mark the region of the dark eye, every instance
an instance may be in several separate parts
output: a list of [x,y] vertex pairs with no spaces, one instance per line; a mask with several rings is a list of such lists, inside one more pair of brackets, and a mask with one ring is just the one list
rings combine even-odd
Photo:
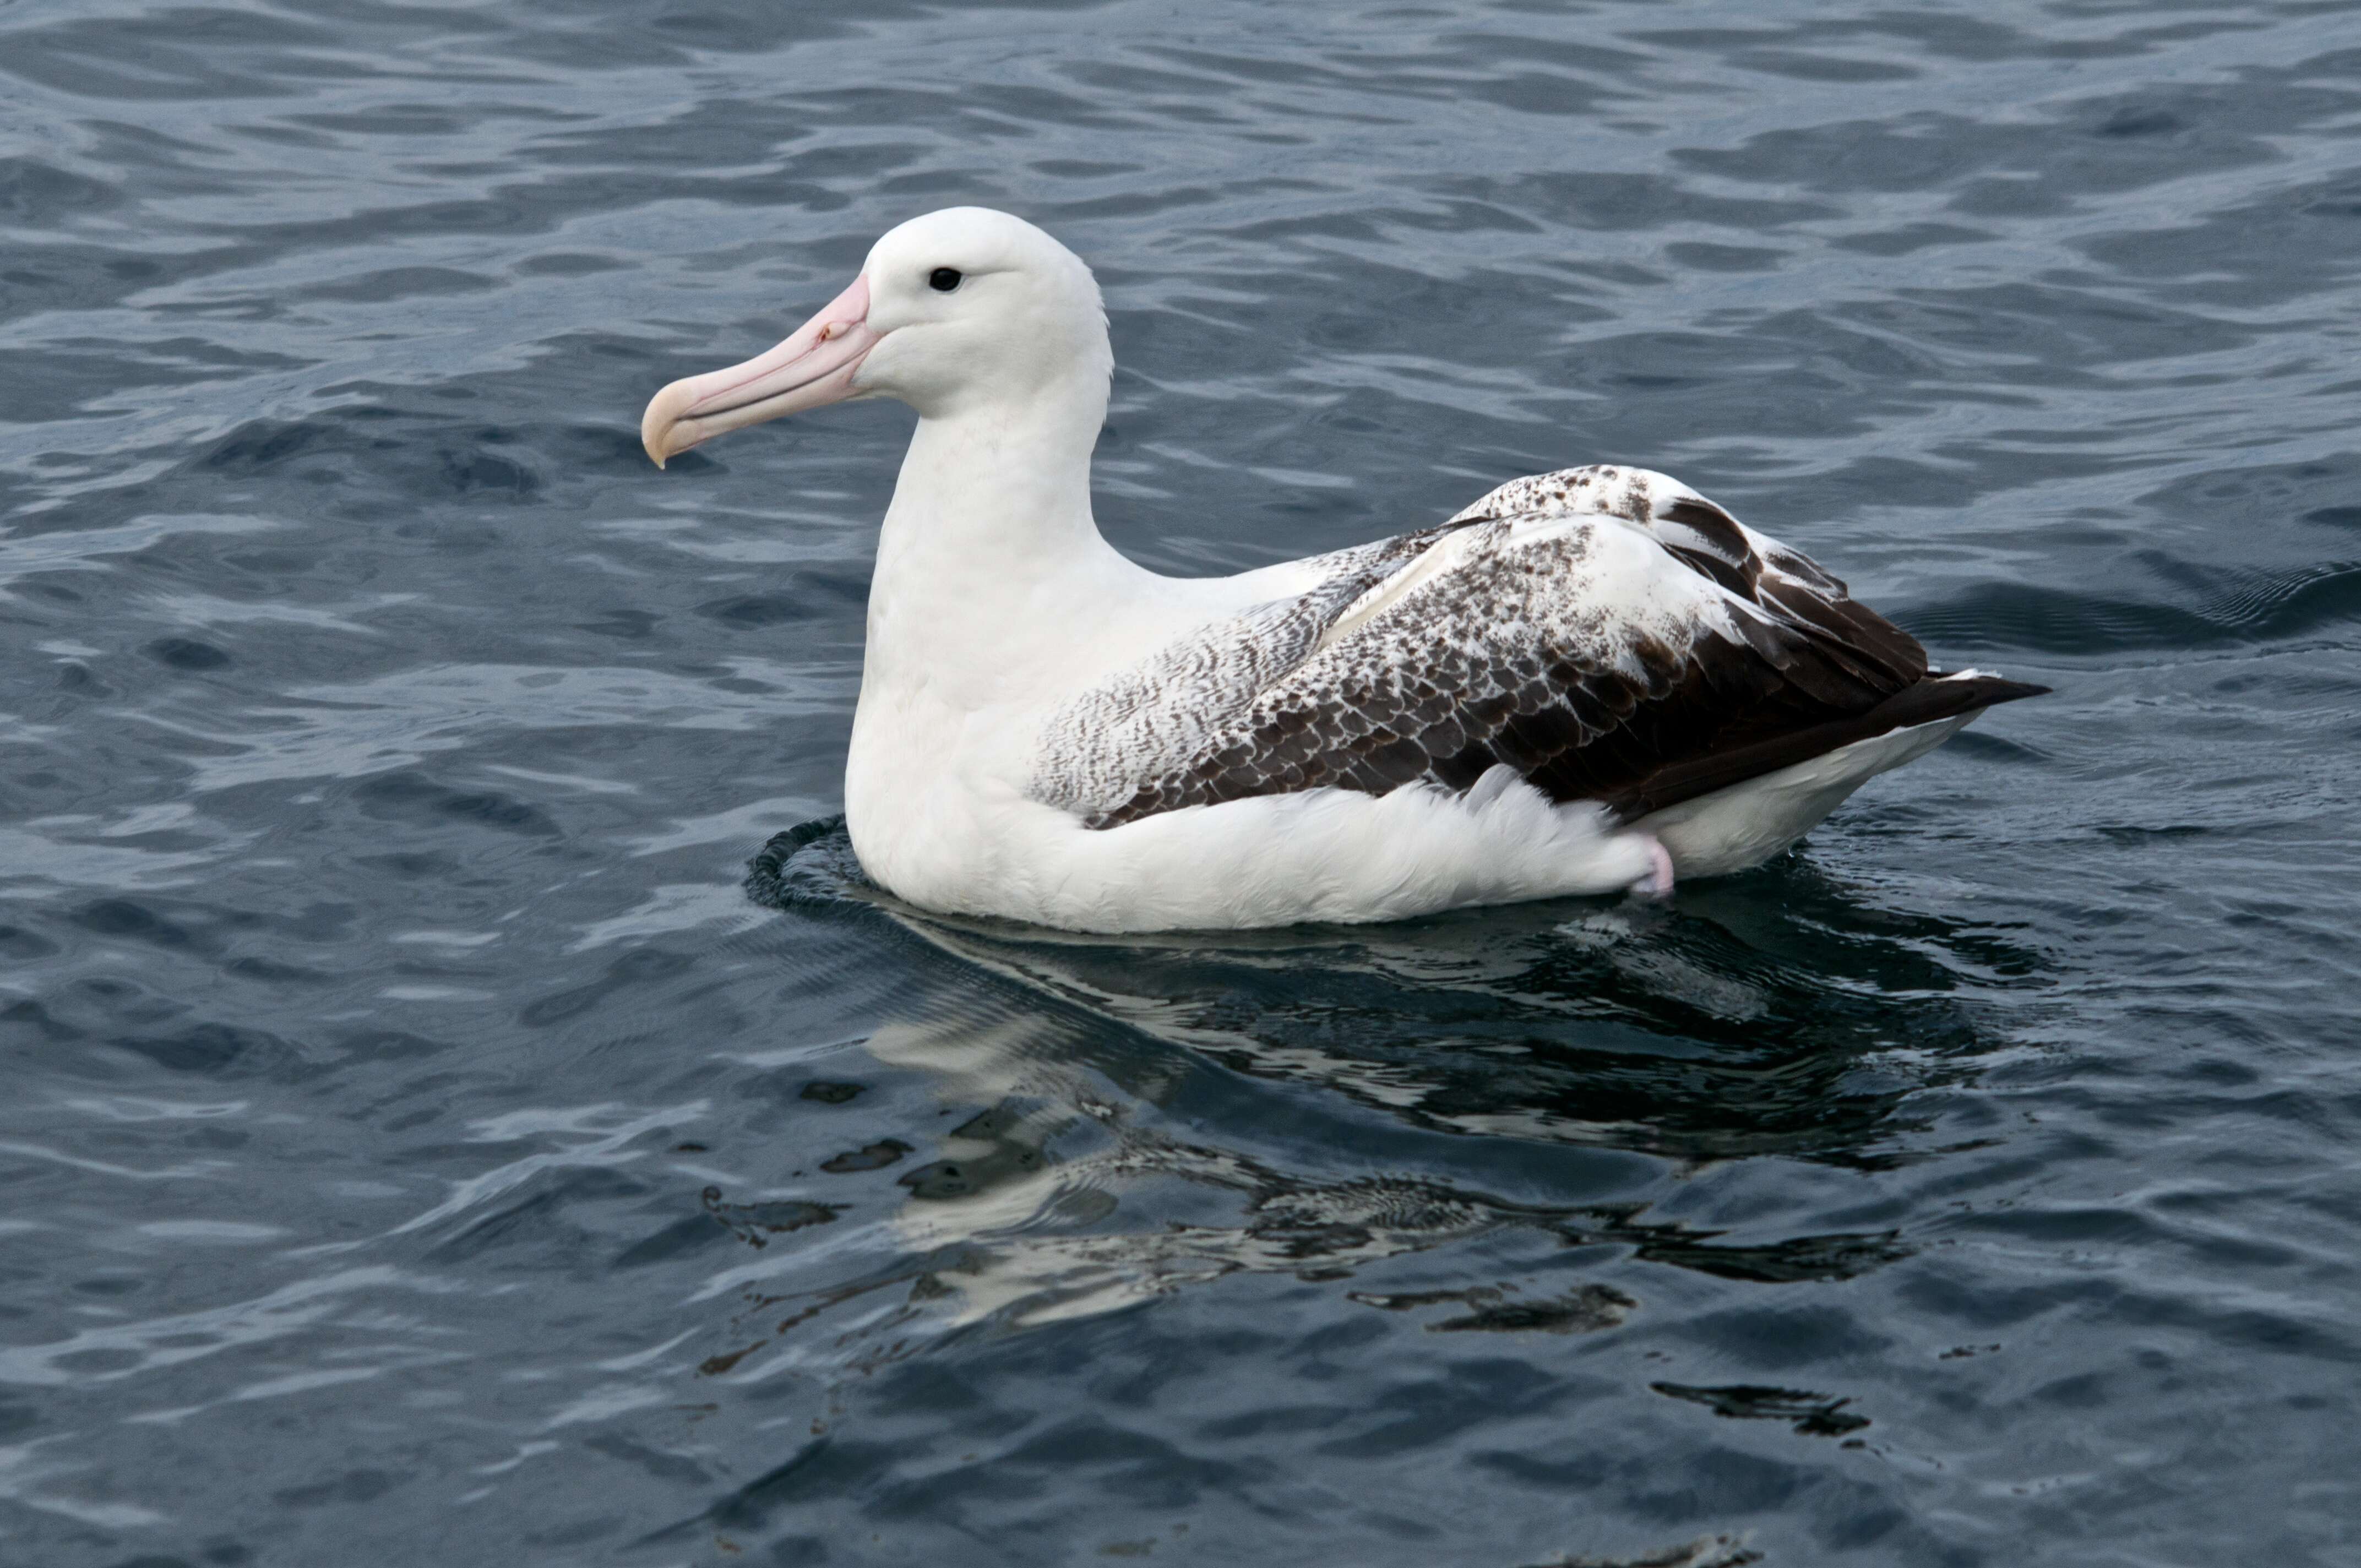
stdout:
[[962,274],[957,269],[945,267],[935,269],[928,277],[929,287],[938,291],[949,292],[957,289],[962,280]]

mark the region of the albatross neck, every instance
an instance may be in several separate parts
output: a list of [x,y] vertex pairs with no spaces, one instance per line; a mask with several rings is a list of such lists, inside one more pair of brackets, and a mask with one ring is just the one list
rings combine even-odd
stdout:
[[1090,501],[1090,463],[1107,405],[1107,383],[1094,375],[1061,377],[1040,388],[961,398],[921,411],[885,521],[880,556],[909,554],[934,562],[938,570],[963,570],[980,560],[991,562],[994,577],[1035,568],[1055,570],[1110,550],[1097,531]]
[[881,533],[868,618],[868,677],[966,685],[966,672],[1055,664],[1062,647],[1155,578],[1107,544],[1096,527],[1090,498],[1090,463],[1108,400],[1104,378],[1079,374],[1023,393],[1009,391],[921,411]]

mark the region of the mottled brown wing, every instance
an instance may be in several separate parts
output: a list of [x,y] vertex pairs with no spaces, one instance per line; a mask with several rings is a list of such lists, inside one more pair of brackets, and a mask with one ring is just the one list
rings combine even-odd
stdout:
[[[1887,730],[2033,692],[2007,682],[1931,678],[1918,643],[1850,598],[1839,582],[1664,477],[1627,469],[1586,469],[1516,481],[1438,529],[1338,557],[1344,588],[1263,608],[1205,636],[1224,647],[1244,635],[1267,656],[1274,640],[1247,630],[1250,620],[1288,627],[1283,657],[1257,656],[1254,678],[1161,706],[1145,695],[1158,684],[1135,673],[1126,729],[1068,716],[1067,755],[1095,754],[1093,788],[1041,792],[1105,828],[1183,806],[1334,786],[1380,795],[1419,780],[1459,791],[1504,764],[1557,801],[1597,800],[1631,817]],[[1213,656],[1201,650],[1172,663],[1193,670]]]

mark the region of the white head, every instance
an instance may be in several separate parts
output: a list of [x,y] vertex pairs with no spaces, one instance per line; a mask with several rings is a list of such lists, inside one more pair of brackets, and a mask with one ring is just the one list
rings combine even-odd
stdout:
[[1100,294],[1087,266],[1051,236],[1021,219],[990,209],[967,207],[941,210],[903,224],[878,239],[851,286],[771,351],[737,366],[674,382],[650,400],[642,424],[642,444],[656,464],[727,431],[848,399],[886,396],[909,403],[926,419],[951,418],[979,407],[1050,398],[1082,400],[1093,437],[1106,398],[1112,358]]

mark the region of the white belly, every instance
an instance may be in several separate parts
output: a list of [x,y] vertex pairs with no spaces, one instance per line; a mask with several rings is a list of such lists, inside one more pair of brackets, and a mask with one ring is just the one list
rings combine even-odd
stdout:
[[1476,806],[1433,786],[1410,785],[1381,797],[1335,788],[1180,808],[1104,830],[1089,830],[1072,814],[1013,795],[971,818],[993,847],[987,856],[943,844],[925,827],[920,839],[952,851],[950,859],[926,865],[908,853],[899,833],[870,820],[853,832],[864,870],[907,901],[942,912],[999,916],[1070,929],[1104,932],[1251,928],[1303,923],[1388,921],[1459,906],[1620,891],[1649,873],[1652,854],[1644,837],[1613,828],[1597,806],[1554,805],[1521,783]]
[[1664,846],[1680,878],[1717,876],[1756,865],[1791,846],[1869,777],[1919,757],[1969,722],[1972,715],[1896,730],[1651,815],[1621,829],[1592,805],[1554,806],[1528,784],[1482,785],[1465,796],[1417,784],[1381,797],[1334,788],[1184,808],[1095,832],[1069,813],[1028,799],[1022,785],[1034,721],[1016,714],[956,716],[918,702],[875,701],[865,692],[847,773],[847,828],[865,872],[898,896],[923,908],[1089,931],[1239,929],[1308,922],[1384,922],[1460,906],[1620,892],[1651,874],[1650,835]]

